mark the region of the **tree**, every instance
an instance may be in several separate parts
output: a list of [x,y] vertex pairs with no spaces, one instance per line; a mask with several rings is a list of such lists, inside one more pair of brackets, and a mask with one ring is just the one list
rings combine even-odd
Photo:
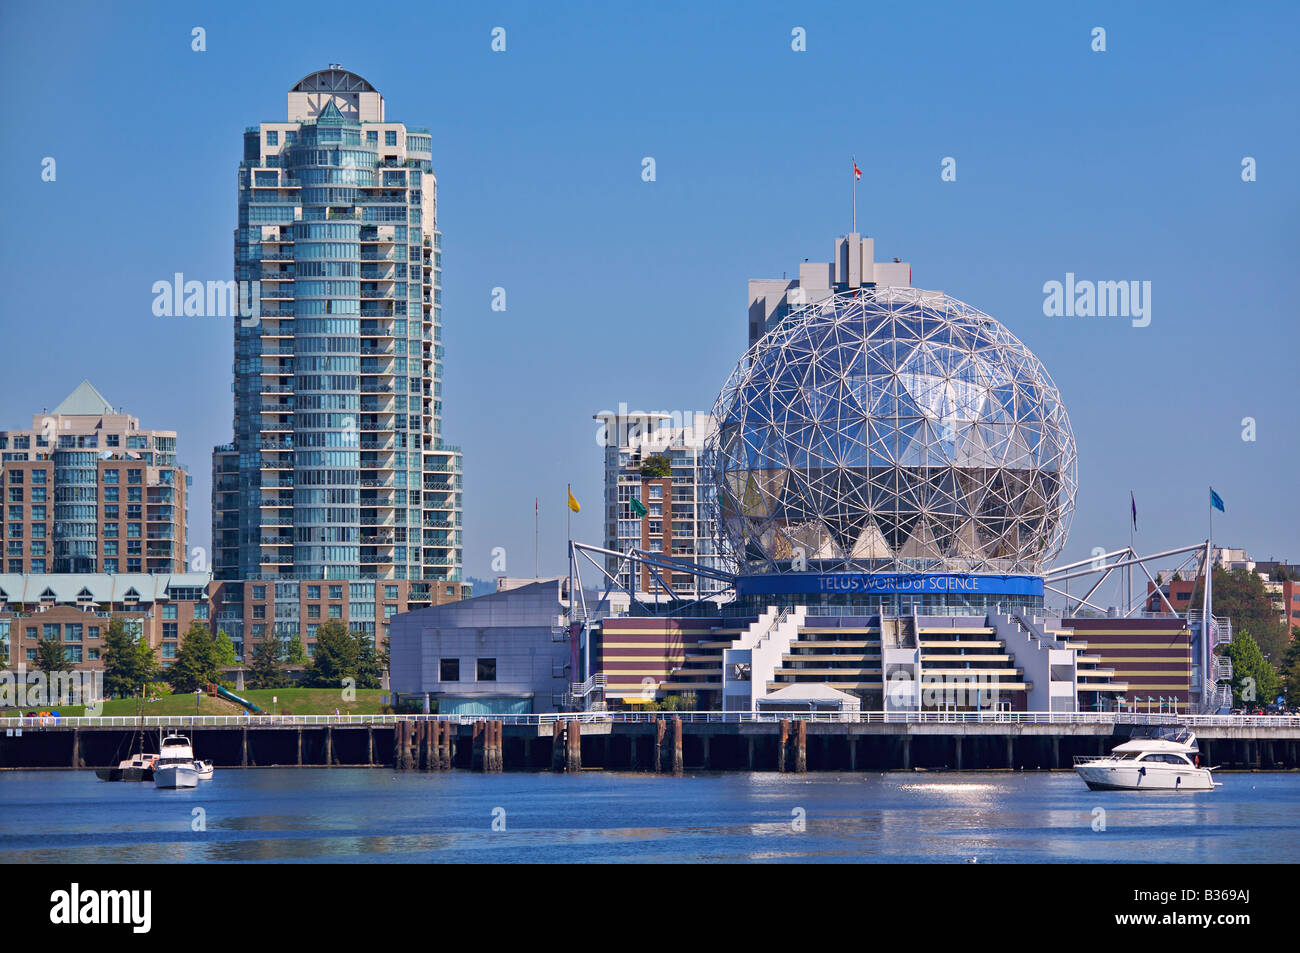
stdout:
[[671,462],[668,456],[664,454],[651,454],[643,460],[640,472],[641,476],[649,479],[670,477],[672,475]]
[[[1280,660],[1290,642],[1288,625],[1278,617],[1278,612],[1260,576],[1243,568],[1227,571],[1215,566],[1212,593],[1214,615],[1231,619],[1234,631],[1250,634],[1264,654],[1275,660]],[[1199,609],[1203,599],[1203,579],[1199,579],[1191,601],[1193,609]]]
[[285,654],[285,661],[291,665],[306,665],[308,660],[300,634],[295,634],[289,641]]
[[45,674],[47,682],[51,674],[70,672],[72,668],[67,659],[63,642],[53,638],[42,639],[38,646],[36,665],[37,670]]
[[339,688],[347,677],[354,679],[356,688],[380,688],[383,668],[379,654],[370,639],[363,634],[349,631],[343,623],[337,620],[330,620],[317,630],[315,651],[306,674],[306,684],[313,687]]
[[253,648],[251,669],[249,679],[249,686],[254,689],[274,689],[286,687],[290,682],[281,665],[285,653],[283,643],[277,638],[272,636],[259,641]]
[[1300,625],[1292,629],[1292,639],[1284,655],[1280,666],[1284,690],[1288,707],[1300,707]]
[[104,639],[104,650],[103,655],[105,692],[111,697],[128,697],[134,695],[142,686],[158,677],[159,667],[155,654],[145,638],[134,636],[123,619],[114,617],[109,623]]
[[233,641],[224,630],[219,630],[215,639],[215,650],[218,663],[221,668],[233,667],[239,664]]
[[317,629],[315,650],[306,673],[306,683],[313,687],[339,687],[344,677],[355,677],[360,654],[360,647],[342,621],[330,620]]
[[219,676],[220,658],[216,640],[206,625],[195,620],[186,632],[176,657],[165,675],[175,693],[195,692],[216,681]]
[[1278,683],[1276,670],[1264,656],[1255,640],[1246,631],[1238,631],[1225,651],[1232,664],[1234,704],[1239,707],[1270,704],[1276,696]]

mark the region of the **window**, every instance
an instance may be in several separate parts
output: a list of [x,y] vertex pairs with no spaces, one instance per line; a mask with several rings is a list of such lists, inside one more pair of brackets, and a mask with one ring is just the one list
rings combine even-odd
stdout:
[[394,585],[385,585],[385,599],[397,600],[398,596],[398,586]]
[[385,146],[393,147],[397,145],[397,132],[394,130],[385,130]]
[[497,671],[496,662],[496,658],[478,658],[476,668],[476,681],[496,681]]
[[253,594],[252,598],[255,600],[264,600],[266,597],[266,586],[253,586]]
[[13,505],[8,508],[8,519],[20,521],[23,519],[23,515],[24,507],[21,505]]
[[258,619],[266,619],[266,606],[262,604],[255,604],[253,607],[253,618]]
[[163,622],[163,639],[176,639],[178,636],[178,623],[174,622]]
[[329,606],[329,619],[341,619],[341,605],[334,604]]
[[308,585],[307,590],[307,598],[310,600],[317,600],[321,598],[321,585]]
[[102,482],[107,486],[110,485],[115,485],[119,483],[119,471],[116,469],[105,469],[102,474],[103,478]]
[[100,636],[100,626],[89,626],[87,632],[87,640],[92,641],[98,640]]
[[194,606],[194,618],[197,620],[202,620],[206,621],[209,617],[209,606],[205,603],[200,603]]
[[274,147],[279,145],[278,137],[278,131],[271,130],[266,132],[266,142],[267,146]]
[[331,585],[329,588],[329,598],[332,600],[341,600],[343,597],[342,592],[344,588],[340,585]]
[[317,619],[321,616],[320,606],[317,604],[312,604],[308,606],[308,618]]
[[128,484],[137,484],[137,485],[142,483],[142,470],[137,468],[132,469],[128,470]]
[[375,130],[368,130],[366,133],[366,143],[369,145],[378,145],[378,132]]
[[440,661],[440,673],[439,680],[445,682],[452,682],[459,681],[459,658],[442,658]]
[[178,617],[178,607],[174,604],[166,604],[162,606],[161,614],[161,618],[165,620],[176,620]]

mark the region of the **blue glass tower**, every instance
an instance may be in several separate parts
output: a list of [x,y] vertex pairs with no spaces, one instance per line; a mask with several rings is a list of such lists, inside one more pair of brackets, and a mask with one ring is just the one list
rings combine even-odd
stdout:
[[429,132],[385,120],[383,97],[361,76],[335,67],[308,75],[289,91],[287,120],[247,129],[239,172],[239,223],[235,235],[236,277],[247,286],[251,313],[235,320],[234,441],[214,452],[213,515],[214,572],[225,579],[284,578],[459,580],[461,561],[460,451],[441,442],[441,258]]

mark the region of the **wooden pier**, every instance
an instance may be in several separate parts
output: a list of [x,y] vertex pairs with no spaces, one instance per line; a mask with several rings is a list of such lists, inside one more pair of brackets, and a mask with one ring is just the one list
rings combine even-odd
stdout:
[[[70,719],[62,722],[0,719],[0,769],[112,767],[129,752],[139,730],[155,733],[166,726],[189,735],[203,756],[223,768],[283,766],[385,767],[404,772],[550,770],[570,773],[596,769],[681,775],[698,771],[776,771],[1001,770],[1069,769],[1074,756],[1103,754],[1126,738],[1130,722],[1111,719],[1013,718],[981,720],[881,717],[842,720],[791,713],[774,718],[715,713],[639,713],[636,718],[587,713],[555,716],[505,716],[484,719],[429,716],[289,716],[271,717],[203,716],[148,719],[139,727],[132,718]],[[1192,727],[1199,739],[1202,764],[1242,770],[1294,770],[1300,768],[1300,719],[1229,719]]]

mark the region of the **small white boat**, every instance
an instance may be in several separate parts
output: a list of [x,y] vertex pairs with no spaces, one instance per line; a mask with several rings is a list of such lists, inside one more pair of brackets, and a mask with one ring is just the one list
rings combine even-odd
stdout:
[[170,734],[162,740],[160,754],[154,766],[153,776],[156,788],[163,789],[196,788],[199,780],[199,770],[194,759],[191,741],[183,735]]
[[1075,770],[1092,790],[1209,791],[1221,783],[1213,781],[1212,768],[1200,766],[1196,737],[1184,726],[1157,726],[1133,735],[1130,740],[1114,748],[1110,755],[1102,757],[1085,756],[1075,757]]
[[198,780],[203,781],[213,780],[215,768],[211,762],[196,759],[194,762],[198,773]]

